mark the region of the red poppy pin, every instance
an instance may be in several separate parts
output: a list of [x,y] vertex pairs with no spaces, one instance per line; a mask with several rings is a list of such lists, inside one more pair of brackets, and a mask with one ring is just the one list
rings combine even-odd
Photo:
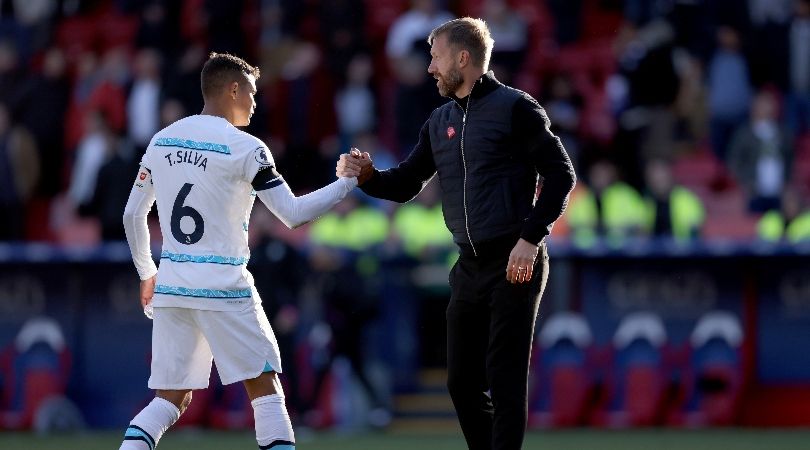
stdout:
[[146,173],[145,172],[141,172],[139,175],[139,179],[141,180],[145,180],[146,176]]
[[447,131],[448,139],[452,139],[455,135],[456,133],[454,127],[451,126],[447,128]]

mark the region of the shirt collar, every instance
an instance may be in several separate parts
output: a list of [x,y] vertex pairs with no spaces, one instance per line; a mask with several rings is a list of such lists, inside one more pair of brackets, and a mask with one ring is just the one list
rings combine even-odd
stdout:
[[[494,73],[490,70],[483,74],[475,83],[471,91],[471,97],[476,99],[484,97],[501,85],[501,84],[495,77]],[[461,104],[466,101],[466,96],[461,98],[457,97],[454,93],[448,96],[458,103]]]

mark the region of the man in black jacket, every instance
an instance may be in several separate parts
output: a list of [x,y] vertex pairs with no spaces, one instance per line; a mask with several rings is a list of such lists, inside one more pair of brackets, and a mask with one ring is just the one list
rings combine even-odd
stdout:
[[[554,221],[561,215],[575,181],[573,166],[559,139],[550,132],[548,116],[530,95],[499,83],[487,68],[493,44],[486,23],[479,19],[463,18],[447,22],[433,30],[428,38],[432,58],[427,71],[437,80],[438,93],[452,100],[435,110],[420,131],[419,141],[409,156],[395,168],[384,171],[374,170],[367,155],[353,149],[351,155],[342,155],[338,165],[363,167],[360,178],[362,190],[372,196],[405,203],[414,197],[438,173],[445,221],[460,249],[460,258],[450,274],[451,297],[447,312],[448,387],[467,443],[470,449],[520,449],[527,421],[527,381],[534,325],[548,273],[548,255],[544,241]],[[537,188],[542,176],[542,190]]]

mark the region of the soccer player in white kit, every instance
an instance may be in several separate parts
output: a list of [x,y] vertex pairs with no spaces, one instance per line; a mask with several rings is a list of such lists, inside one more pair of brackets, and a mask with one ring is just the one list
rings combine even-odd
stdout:
[[[156,397],[129,424],[120,450],[154,449],[164,432],[177,420],[191,401],[193,389],[207,388],[213,358],[223,384],[242,381],[254,409],[256,437],[260,449],[286,450],[295,448],[294,436],[277,373],[282,371],[278,346],[246,264],[249,257],[247,225],[256,196],[290,228],[317,218],[345,197],[357,185],[358,165],[343,156],[336,166],[337,181],[309,194],[297,198],[276,170],[269,149],[261,140],[235,127],[248,125],[255,107],[256,80],[260,71],[233,55],[212,53],[201,71],[201,86],[205,104],[201,114],[181,119],[157,133],[148,146],[125,209],[124,226],[134,262],[141,280],[140,297],[146,312],[153,311],[152,358],[148,388],[156,390]],[[152,260],[146,216],[156,200],[163,241],[159,270]]]

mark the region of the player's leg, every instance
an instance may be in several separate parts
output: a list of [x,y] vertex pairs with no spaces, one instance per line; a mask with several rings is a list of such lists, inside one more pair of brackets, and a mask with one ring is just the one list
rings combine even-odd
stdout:
[[535,321],[548,273],[547,254],[543,248],[538,256],[532,281],[525,284],[511,284],[505,281],[501,288],[493,291],[490,330],[490,345],[487,357],[487,372],[490,383],[492,399],[495,407],[493,425],[493,450],[521,449],[527,421],[527,383],[531,350]]
[[260,449],[290,450],[295,449],[294,436],[289,415],[286,409],[285,400],[282,387],[276,373],[268,366],[268,370],[257,377],[243,382],[254,411],[256,438]]
[[261,449],[287,450],[295,448],[293,431],[285,403],[284,394],[277,375],[281,370],[280,356],[274,334],[259,301],[242,311],[230,312],[197,311],[197,318],[212,350],[223,385],[241,381],[244,385],[254,410],[257,443]]
[[124,450],[134,450],[147,449],[154,450],[159,440],[169,427],[175,423],[191,401],[191,390],[158,390],[154,399],[133,418],[125,433],[124,441],[119,449]]
[[485,365],[488,337],[489,316],[488,305],[478,300],[476,280],[477,276],[477,263],[467,261],[463,254],[451,272],[451,298],[446,312],[447,328],[447,348],[448,388],[467,444],[470,449],[489,449],[491,444],[493,410],[491,401],[487,393],[489,389],[485,369]]
[[152,365],[149,387],[156,390],[156,397],[132,419],[127,429],[120,450],[154,450],[162,436],[170,426],[174,424],[189,405],[192,397],[191,389],[207,388],[212,358],[211,353],[204,338],[197,328],[188,310],[177,308],[155,308],[153,324]]

